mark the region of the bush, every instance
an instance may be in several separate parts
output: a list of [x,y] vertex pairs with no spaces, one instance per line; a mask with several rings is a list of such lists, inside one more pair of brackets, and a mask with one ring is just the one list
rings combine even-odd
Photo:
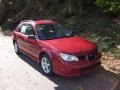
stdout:
[[102,9],[103,13],[112,14],[116,14],[120,12],[120,1],[118,0],[96,0],[95,4],[101,9]]

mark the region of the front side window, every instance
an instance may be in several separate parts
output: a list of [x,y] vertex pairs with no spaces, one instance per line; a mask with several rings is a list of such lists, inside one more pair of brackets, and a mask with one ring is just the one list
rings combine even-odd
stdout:
[[46,40],[47,39],[51,39],[62,38],[69,37],[73,36],[70,30],[69,30],[63,26],[59,24],[45,24],[41,25],[37,25],[37,28],[38,34],[40,38],[41,39]]

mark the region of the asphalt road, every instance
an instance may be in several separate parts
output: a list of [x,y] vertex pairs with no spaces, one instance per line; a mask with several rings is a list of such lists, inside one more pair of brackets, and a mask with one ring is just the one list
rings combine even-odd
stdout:
[[55,75],[51,77],[48,77],[42,74],[40,67],[37,63],[33,62],[30,58],[22,54],[18,56],[19,55],[16,55],[13,49],[13,47],[11,37],[0,34],[0,90],[120,90],[120,89],[116,89],[118,88],[120,84],[117,75],[108,71],[103,68],[100,69],[96,71],[79,77],[69,78],[62,77]]

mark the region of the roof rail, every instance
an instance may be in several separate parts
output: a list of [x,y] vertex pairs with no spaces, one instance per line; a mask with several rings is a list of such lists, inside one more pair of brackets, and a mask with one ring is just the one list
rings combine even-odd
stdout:
[[30,22],[34,20],[32,20],[22,20],[22,22]]

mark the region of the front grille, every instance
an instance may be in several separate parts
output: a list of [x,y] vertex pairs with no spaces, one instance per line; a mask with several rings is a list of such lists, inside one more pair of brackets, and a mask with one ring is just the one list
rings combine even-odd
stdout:
[[85,55],[82,55],[78,56],[78,59],[81,60],[85,60],[86,58],[86,56]]
[[91,53],[89,54],[88,55],[88,60],[95,60],[95,56],[96,58],[95,53]]
[[91,60],[89,61],[93,60],[97,60],[96,59],[97,54],[92,52],[92,53],[81,55],[77,56],[80,61],[85,60]]

